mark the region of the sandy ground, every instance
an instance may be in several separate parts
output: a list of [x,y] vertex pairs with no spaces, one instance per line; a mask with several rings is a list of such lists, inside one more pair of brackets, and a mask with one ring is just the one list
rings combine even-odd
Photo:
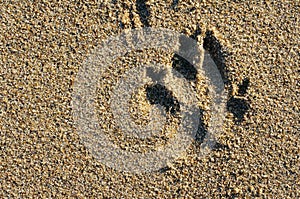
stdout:
[[[300,126],[299,122],[300,78],[299,57],[300,53],[299,20],[300,5],[298,0],[290,1],[170,1],[141,1],[68,1],[64,0],[52,1],[0,1],[0,198],[191,198],[300,198]],[[200,158],[196,155],[199,147],[196,142],[190,147],[185,157],[179,160],[173,165],[158,172],[143,174],[134,174],[117,171],[106,166],[93,157],[83,144],[74,126],[71,107],[72,85],[83,62],[104,38],[121,32],[125,29],[144,27],[145,26],[169,28],[193,37],[211,53],[223,76],[226,87],[229,92],[224,130],[214,150],[207,156]]]

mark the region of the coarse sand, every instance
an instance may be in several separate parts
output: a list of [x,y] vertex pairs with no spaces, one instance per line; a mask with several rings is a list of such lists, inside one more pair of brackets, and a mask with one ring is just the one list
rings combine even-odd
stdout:
[[[54,1],[38,0],[10,1],[0,0],[0,198],[250,198],[300,198],[300,60],[300,16],[300,4],[298,0],[254,1],[171,0],[159,1],[128,0],[76,1],[58,0]],[[219,69],[228,92],[224,129],[211,153],[203,157],[198,156],[200,143],[196,139],[184,155],[173,163],[156,172],[136,174],[114,170],[97,160],[84,145],[75,127],[71,105],[74,81],[82,64],[104,39],[122,32],[126,29],[146,27],[167,28],[184,34],[198,41],[211,55]],[[144,97],[143,91],[139,91],[136,104],[131,107],[138,112],[147,111],[148,102]],[[163,56],[155,51],[147,55],[140,53],[141,60],[150,59],[154,56],[163,63],[171,64],[172,55]],[[135,141],[125,140],[117,134],[110,134],[110,138],[117,144],[121,145],[128,141],[132,145]],[[129,150],[140,151],[151,149],[153,142],[148,142],[144,148],[136,147]],[[132,59],[129,58],[121,58],[115,63],[125,63],[130,66]],[[115,75],[111,74],[106,81],[114,82]],[[99,93],[104,92],[106,87],[99,87]],[[132,116],[143,120],[143,115]],[[203,126],[208,125],[207,120],[203,119]],[[176,117],[171,122],[176,123]]]

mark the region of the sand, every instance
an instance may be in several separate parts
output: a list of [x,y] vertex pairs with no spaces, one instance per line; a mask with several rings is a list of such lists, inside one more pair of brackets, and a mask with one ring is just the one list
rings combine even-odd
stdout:
[[[300,28],[299,19],[300,5],[298,0],[290,1],[200,1],[141,1],[84,1],[78,2],[62,0],[53,2],[52,1],[0,1],[0,193],[0,198],[192,198],[300,198],[300,179],[300,118],[299,105],[300,95],[299,40]],[[81,140],[74,124],[71,104],[74,82],[82,64],[99,45],[101,41],[126,29],[139,28],[144,26],[168,28],[185,34],[194,38],[210,52],[222,75],[228,94],[226,118],[222,132],[213,151],[204,157],[197,156],[200,144],[195,141],[187,151],[186,155],[162,170],[145,174],[134,174],[115,170],[98,161],[87,149]]]

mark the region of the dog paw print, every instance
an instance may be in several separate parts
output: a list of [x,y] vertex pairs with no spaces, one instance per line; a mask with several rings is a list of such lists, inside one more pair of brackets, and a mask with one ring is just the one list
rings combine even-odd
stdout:
[[[206,51],[208,51],[218,68],[223,80],[225,85],[228,85],[231,91],[227,105],[227,110],[232,113],[236,121],[239,122],[243,121],[245,113],[249,110],[250,107],[247,98],[245,97],[250,83],[250,79],[246,77],[240,85],[236,85],[229,81],[228,74],[228,68],[226,65],[226,57],[232,55],[228,52],[224,51],[223,47],[219,41],[214,35],[213,31],[208,30],[210,31],[206,31],[205,36],[203,42],[203,46]],[[175,53],[171,61],[172,61],[172,67],[177,71],[183,75],[185,79],[189,81],[193,81],[196,79],[197,71],[194,66]],[[149,19],[150,15],[150,9],[145,0],[136,0],[135,6],[140,19],[144,27],[149,27],[150,25]],[[196,40],[201,33],[201,30],[198,26],[195,32],[189,37]],[[199,140],[205,136],[206,132],[206,128],[202,126],[199,134]],[[173,0],[171,7],[177,10],[178,0]],[[187,48],[188,50],[188,45],[180,42],[180,48],[184,49]],[[155,87],[149,87],[148,90],[149,92],[157,89],[155,85],[151,85]],[[163,88],[164,92],[169,92],[164,88]],[[167,109],[171,107],[166,106]]]

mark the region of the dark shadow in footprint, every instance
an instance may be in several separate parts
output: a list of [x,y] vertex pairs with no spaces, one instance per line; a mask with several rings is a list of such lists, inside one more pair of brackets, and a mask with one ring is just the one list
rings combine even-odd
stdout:
[[140,21],[143,23],[144,27],[148,27],[150,26],[149,21],[150,12],[145,0],[136,0],[136,8],[140,18]]
[[239,86],[238,94],[240,94],[236,97],[234,96],[230,97],[230,98],[227,103],[227,110],[234,114],[234,118],[235,117],[237,122],[242,122],[244,118],[245,113],[248,111],[250,106],[249,105],[246,99],[242,98],[246,93],[249,86],[250,81],[247,77],[246,79],[244,79],[242,84],[240,85]]
[[150,104],[159,104],[164,107],[165,107],[166,111],[166,112],[170,112],[173,116],[174,115],[180,111],[180,106],[178,101],[173,95],[171,91],[170,91],[164,86],[160,84],[155,84],[146,87],[146,94],[148,101],[149,99]]
[[204,111],[200,109],[200,113],[199,122],[198,129],[195,135],[195,141],[199,143],[203,143],[204,140],[207,134],[207,127],[204,123]]
[[218,142],[217,142],[214,147],[213,151],[222,151],[229,150],[229,146],[227,145],[222,144]]
[[159,173],[164,173],[171,170],[172,169],[168,166],[164,167],[158,170]]
[[[195,81],[196,79],[197,74],[197,70],[194,66],[194,65],[190,63],[185,59],[181,56],[175,53],[172,59],[172,67],[177,71],[183,75],[186,80],[191,81]],[[197,54],[197,53],[201,53],[199,51],[195,51],[197,43],[193,43],[188,40],[187,40],[185,36],[183,36],[179,38],[180,47],[179,45],[179,52],[188,56],[190,60],[196,60]],[[201,34],[201,30],[198,26],[197,28],[193,34],[189,36],[191,38],[196,41],[197,41],[197,36]]]
[[173,68],[184,76],[184,78],[190,81],[192,80],[196,80],[197,71],[195,67],[182,57],[175,53],[172,59],[172,66]]
[[242,83],[243,84],[239,85],[239,87],[238,94],[243,96],[244,95],[247,93],[247,90],[249,86],[250,81],[249,78],[245,78]]
[[227,105],[228,112],[229,110],[234,116],[237,120],[237,122],[241,122],[243,120],[244,116],[244,114],[248,111],[249,107],[249,106],[246,100],[238,98],[232,97],[228,100]]
[[155,83],[146,87],[146,95],[147,99],[150,103],[151,104],[159,104],[164,107],[166,111],[172,113],[170,114],[174,115],[180,111],[180,108],[179,101],[173,96],[172,91],[170,91],[164,86],[159,83],[160,82],[161,82],[166,74],[167,71],[160,71],[158,72],[151,68],[147,68],[147,76],[153,78],[151,79]]
[[214,36],[212,31],[207,31],[205,36],[203,45],[204,49],[208,51],[218,68],[225,84],[228,84],[229,82],[228,77],[228,73],[225,60],[229,55],[229,53],[224,51],[221,44],[215,36]]

